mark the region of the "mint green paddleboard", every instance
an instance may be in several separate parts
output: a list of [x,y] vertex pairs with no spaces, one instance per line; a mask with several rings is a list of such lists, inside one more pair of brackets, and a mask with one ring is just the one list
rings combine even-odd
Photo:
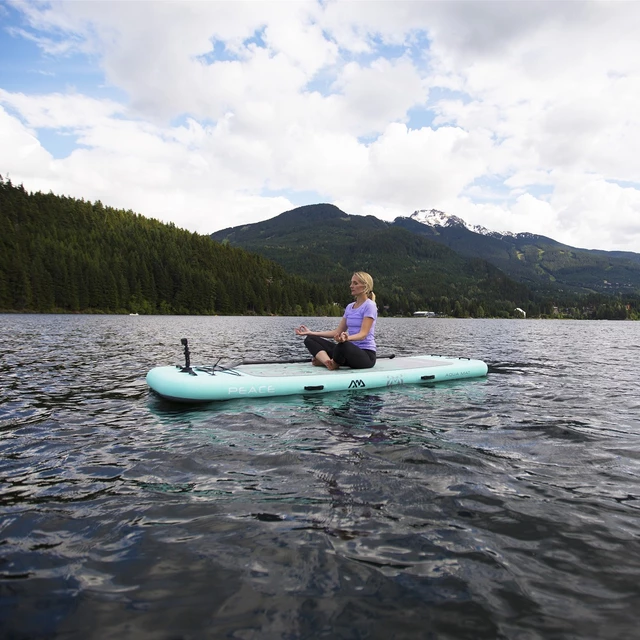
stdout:
[[312,365],[310,361],[296,362],[240,364],[236,366],[165,366],[153,368],[145,377],[150,388],[164,398],[179,402],[204,402],[228,400],[238,398],[265,398],[298,394],[314,394],[338,391],[381,388],[395,385],[429,383],[486,376],[488,368],[484,361],[462,358],[454,358],[432,355],[415,355],[379,359],[372,369],[352,369],[344,367],[334,371]]

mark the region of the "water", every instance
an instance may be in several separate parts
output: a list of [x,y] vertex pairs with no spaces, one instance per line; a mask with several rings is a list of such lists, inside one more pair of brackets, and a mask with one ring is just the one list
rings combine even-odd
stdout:
[[184,407],[170,405],[149,393],[143,377],[155,365],[181,363],[180,337],[189,337],[193,363],[212,363],[219,357],[301,357],[304,348],[291,329],[302,321],[318,329],[333,328],[335,319],[45,316],[0,316],[0,637],[5,638],[184,638],[280,639],[449,638],[637,638],[640,565],[640,405],[636,361],[640,353],[639,323],[425,319],[379,319],[378,336],[382,352],[420,352],[485,359],[492,367],[488,378],[426,386]]

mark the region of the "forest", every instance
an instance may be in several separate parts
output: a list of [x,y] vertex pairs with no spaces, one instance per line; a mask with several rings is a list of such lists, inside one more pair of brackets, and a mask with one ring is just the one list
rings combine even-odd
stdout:
[[334,311],[324,288],[288,274],[281,266],[256,254],[214,242],[209,238],[134,213],[72,198],[40,193],[30,193],[0,176],[0,311],[168,314],[279,314],[283,315],[328,314]]
[[336,261],[326,246],[303,247],[298,238],[281,252],[262,256],[253,248],[249,250],[134,213],[75,198],[37,192],[31,193],[0,175],[0,312],[69,313],[101,313],[338,316],[349,299],[348,283],[352,270],[369,270],[376,275],[376,298],[382,315],[410,315],[419,309],[456,317],[519,317],[516,308],[524,309],[528,317],[638,319],[640,308],[638,297],[563,294],[543,295],[513,280],[484,260],[462,258],[450,249],[411,235],[400,228],[387,232],[363,218],[366,228],[350,236],[341,232],[341,248],[349,260]]

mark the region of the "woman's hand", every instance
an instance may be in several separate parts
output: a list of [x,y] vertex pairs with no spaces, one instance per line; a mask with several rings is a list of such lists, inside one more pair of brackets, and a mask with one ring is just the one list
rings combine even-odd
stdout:
[[300,336],[310,335],[311,331],[304,325],[302,325],[299,327],[294,329],[295,333]]
[[[359,332],[351,335],[351,340],[355,342],[365,339],[371,330],[373,323],[373,318],[369,317],[365,317],[363,321]],[[348,341],[349,336],[345,330],[337,336],[336,341],[340,342],[344,342]]]

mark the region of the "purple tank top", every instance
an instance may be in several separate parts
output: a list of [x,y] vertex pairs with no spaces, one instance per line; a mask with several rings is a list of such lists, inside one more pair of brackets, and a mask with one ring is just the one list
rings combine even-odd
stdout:
[[363,349],[376,351],[376,345],[374,336],[377,317],[377,306],[372,300],[368,299],[359,307],[354,309],[355,302],[350,304],[345,309],[344,317],[347,323],[347,330],[350,335],[354,335],[360,332],[364,318],[373,318],[373,323],[370,332],[363,340],[353,341],[353,344]]

